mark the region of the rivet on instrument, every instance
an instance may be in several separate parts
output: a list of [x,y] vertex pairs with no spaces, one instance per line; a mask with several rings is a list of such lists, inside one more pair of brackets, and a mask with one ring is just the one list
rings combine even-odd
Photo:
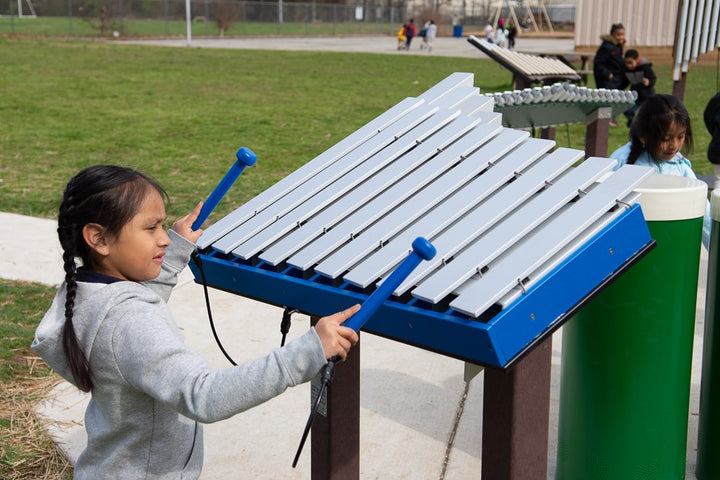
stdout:
[[521,279],[520,280],[518,277],[517,282],[521,289],[523,294],[527,294],[527,291]]
[[616,199],[616,203],[617,203],[624,206],[628,209],[633,208],[631,207],[633,206],[628,203],[618,199]]
[[614,250],[613,248],[609,248],[609,252],[611,255],[614,254]]
[[533,312],[530,316],[531,320],[535,320],[535,315]]

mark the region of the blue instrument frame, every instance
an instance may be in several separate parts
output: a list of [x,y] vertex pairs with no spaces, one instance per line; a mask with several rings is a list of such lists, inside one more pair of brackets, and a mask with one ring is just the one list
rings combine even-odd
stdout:
[[[633,205],[508,306],[488,318],[475,319],[449,308],[438,312],[438,306],[413,298],[393,298],[384,302],[361,330],[479,365],[509,369],[535,345],[551,334],[603,288],[653,248],[655,243],[651,236],[639,205]],[[325,316],[366,300],[370,294],[346,282],[334,286],[330,279],[319,274],[310,275],[294,267],[276,268],[264,262],[255,264],[208,247],[199,253],[209,286],[282,307],[290,307],[313,316]],[[199,269],[191,261],[190,266],[197,281],[201,281]]]

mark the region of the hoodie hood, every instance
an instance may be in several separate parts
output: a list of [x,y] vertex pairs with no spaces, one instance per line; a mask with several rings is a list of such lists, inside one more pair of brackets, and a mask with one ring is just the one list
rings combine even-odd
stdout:
[[[122,281],[110,284],[78,282],[76,300],[73,312],[73,326],[84,354],[89,360],[92,347],[100,327],[111,309],[130,299],[138,299],[150,303],[164,303],[156,293],[141,284],[127,281]],[[66,380],[76,385],[67,363],[62,344],[65,321],[65,303],[67,292],[67,286],[64,281],[59,288],[50,307],[37,327],[31,347],[48,365]]]

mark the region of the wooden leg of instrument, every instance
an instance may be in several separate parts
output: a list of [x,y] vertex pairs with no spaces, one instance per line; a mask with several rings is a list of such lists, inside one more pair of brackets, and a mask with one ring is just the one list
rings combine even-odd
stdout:
[[547,480],[547,474],[551,359],[552,353],[552,337],[549,337],[508,371],[492,368],[485,368],[484,378],[482,444],[482,474],[480,478],[498,480]]
[[359,479],[359,463],[360,441],[359,434],[360,412],[360,341],[350,350],[346,361],[337,364],[334,378],[328,386],[327,395],[327,416],[318,414],[313,423],[311,442],[311,479],[316,480],[347,480]]
[[589,115],[586,121],[586,147],[585,152],[587,157],[595,156],[600,157],[607,157],[608,153],[608,140],[610,121],[612,118],[612,108],[608,107],[600,107]]
[[548,127],[546,127],[542,128],[541,133],[541,137],[542,139],[555,140],[556,138],[556,127],[552,126]]

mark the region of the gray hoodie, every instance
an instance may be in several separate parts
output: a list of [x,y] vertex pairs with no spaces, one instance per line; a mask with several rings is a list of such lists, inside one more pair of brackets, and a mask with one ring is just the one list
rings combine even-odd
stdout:
[[[156,280],[143,284],[127,281],[108,283],[78,282],[73,321],[81,345],[91,365],[93,385],[92,396],[85,414],[85,425],[89,444],[79,457],[75,469],[75,479],[123,478],[128,479],[192,479],[200,477],[203,453],[202,423],[210,423],[230,417],[276,396],[287,388],[310,380],[326,362],[321,343],[314,329],[263,358],[224,370],[212,370],[204,359],[184,346],[180,332],[166,303],[178,274],[186,265],[194,245],[171,231],[171,244],[164,258],[162,272]],[[73,382],[62,348],[62,333],[66,287],[63,283],[37,329],[32,347],[50,366],[68,381]]]

